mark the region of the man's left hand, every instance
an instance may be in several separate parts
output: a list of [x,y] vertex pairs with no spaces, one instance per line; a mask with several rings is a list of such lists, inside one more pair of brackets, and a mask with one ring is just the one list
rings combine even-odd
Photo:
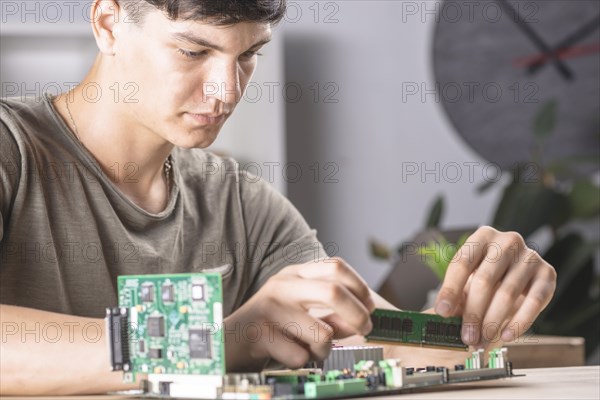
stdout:
[[435,303],[435,312],[443,316],[462,316],[463,320],[462,338],[466,344],[485,349],[495,342],[510,342],[528,330],[541,311],[549,304],[556,287],[556,270],[539,256],[536,251],[527,247],[523,238],[516,232],[500,232],[490,227],[481,227],[467,239],[450,263]]

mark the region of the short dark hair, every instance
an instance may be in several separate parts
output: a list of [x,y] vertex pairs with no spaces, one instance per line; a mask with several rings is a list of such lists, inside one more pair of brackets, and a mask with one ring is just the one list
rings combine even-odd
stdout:
[[275,25],[283,18],[286,8],[286,0],[117,0],[130,16],[131,20],[137,23],[142,23],[147,12],[153,9],[161,10],[170,20],[204,20],[219,25],[230,25],[242,22],[260,22]]

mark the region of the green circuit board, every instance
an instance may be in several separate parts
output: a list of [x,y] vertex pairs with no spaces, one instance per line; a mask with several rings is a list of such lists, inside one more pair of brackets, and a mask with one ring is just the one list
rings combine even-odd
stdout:
[[[223,334],[223,292],[220,274],[215,273],[120,276],[117,281],[119,306],[107,309],[107,330],[112,370],[124,371],[124,381],[133,382],[137,374],[145,374],[143,396],[162,398],[286,400],[295,399],[326,399],[388,395],[395,395],[421,388],[426,388],[455,383],[514,377],[506,348],[490,350],[487,365],[483,348],[479,349],[453,368],[433,365],[419,367],[403,366],[400,359],[384,359],[382,346],[334,346],[328,358],[320,364],[297,370],[268,370],[261,373],[226,373]],[[366,339],[424,346],[439,346],[456,349],[467,349],[460,339],[461,318],[443,318],[437,315],[377,309],[372,315],[374,329]]]
[[435,314],[430,314],[408,311],[400,311],[377,309],[371,314],[373,329],[366,337],[367,341],[388,342],[393,342],[424,347],[439,347],[460,350],[468,350],[468,346],[462,342],[461,335],[462,319],[457,317],[445,318]]
[[118,277],[119,308],[108,312],[113,315],[112,324],[117,320],[128,325],[128,338],[122,338],[128,342],[121,349],[122,357],[120,365],[125,372],[126,380],[134,379],[136,373],[171,374],[223,375],[225,371],[225,359],[222,335],[222,293],[221,276],[217,273],[197,274],[143,275]]

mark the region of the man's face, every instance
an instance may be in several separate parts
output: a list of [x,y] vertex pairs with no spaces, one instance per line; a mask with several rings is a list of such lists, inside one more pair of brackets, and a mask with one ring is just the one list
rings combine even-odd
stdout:
[[216,138],[219,131],[241,97],[255,69],[257,62],[257,51],[271,38],[270,24],[245,22],[229,26],[221,26],[202,21],[171,21],[158,10],[147,13],[143,24],[138,26],[124,21],[114,32],[115,40],[114,72],[120,82],[120,102],[126,102],[125,96],[139,90],[130,97],[139,101],[126,104],[128,119],[134,122],[135,129],[144,129],[178,146],[188,148],[209,146]]

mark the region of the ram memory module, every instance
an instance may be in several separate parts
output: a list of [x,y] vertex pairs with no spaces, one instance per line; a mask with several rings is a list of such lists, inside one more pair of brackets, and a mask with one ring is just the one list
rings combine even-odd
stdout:
[[468,346],[462,342],[461,335],[462,319],[458,317],[445,318],[435,314],[429,314],[410,311],[400,311],[377,309],[371,314],[373,329],[366,337],[367,341],[376,342],[392,342],[423,347],[441,347],[456,350],[468,350]]

